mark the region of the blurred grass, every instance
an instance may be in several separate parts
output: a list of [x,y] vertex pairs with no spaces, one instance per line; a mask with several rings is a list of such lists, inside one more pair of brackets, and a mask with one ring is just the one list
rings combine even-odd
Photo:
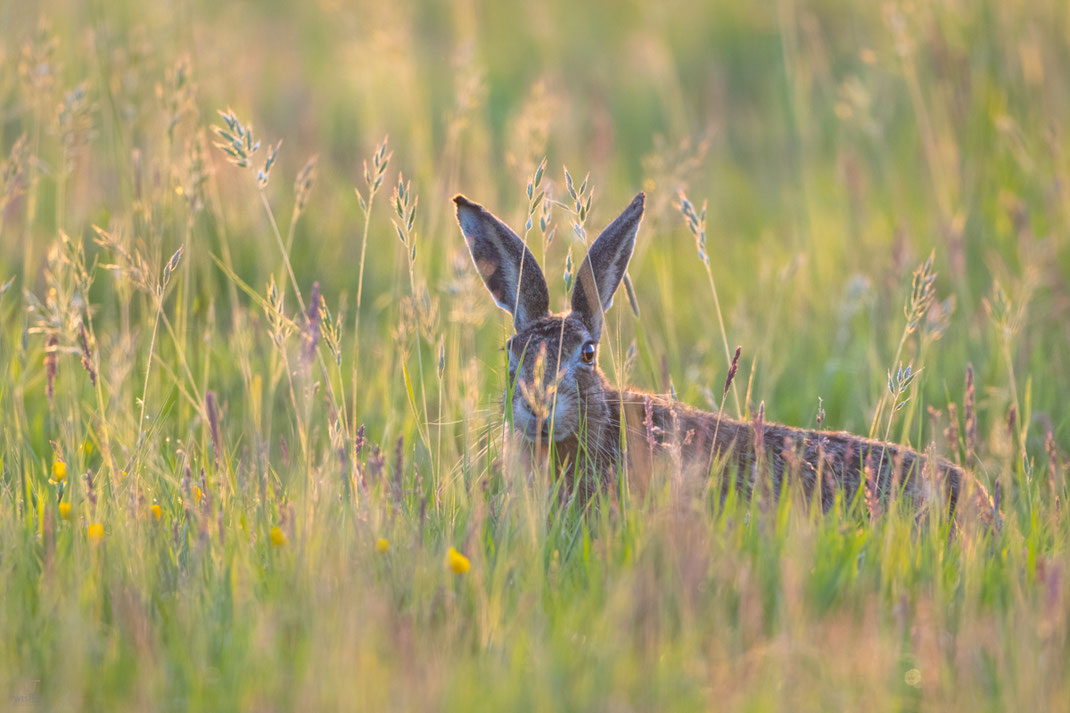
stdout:
[[[1070,330],[1070,206],[1066,194],[1070,10],[1061,2],[897,3],[537,3],[168,3],[0,3],[0,139],[5,175],[0,244],[0,302],[0,708],[55,710],[523,709],[530,710],[1060,709],[1069,698],[1066,523]],[[964,461],[974,473],[954,537],[894,509],[870,522],[856,502],[822,519],[796,497],[715,507],[701,487],[671,478],[646,501],[611,495],[587,518],[557,507],[544,478],[530,479],[504,439],[498,407],[500,346],[509,327],[473,272],[447,199],[460,190],[522,228],[527,180],[544,155],[554,198],[565,197],[563,165],[595,186],[588,232],[600,230],[639,188],[648,191],[648,212],[630,270],[642,317],[617,300],[601,365],[611,376],[706,407],[727,369],[704,269],[676,204],[679,189],[707,208],[707,248],[731,343],[743,345],[744,409],[764,401],[768,419],[813,427],[821,398],[825,427],[867,432],[892,372],[913,270],[933,251],[940,305],[905,342],[901,360],[923,370],[892,426],[893,439]],[[563,307],[566,253],[582,256],[565,206],[554,207],[555,240],[537,246],[556,307]],[[353,188],[368,196],[361,168],[387,133],[392,155],[371,209],[361,310],[355,308],[365,216]],[[250,169],[235,168],[212,144],[226,106],[263,141]],[[408,247],[395,234],[392,198],[401,171],[419,200]],[[284,244],[293,225],[292,269],[304,300],[323,295],[318,333],[299,312],[272,219]],[[319,155],[308,201],[294,223],[294,178],[310,156]],[[278,140],[283,143],[262,195],[255,173]],[[965,365],[975,369],[977,426],[971,434]],[[472,560],[464,575],[444,565],[450,545]],[[52,479],[55,460],[68,464],[61,484]]]

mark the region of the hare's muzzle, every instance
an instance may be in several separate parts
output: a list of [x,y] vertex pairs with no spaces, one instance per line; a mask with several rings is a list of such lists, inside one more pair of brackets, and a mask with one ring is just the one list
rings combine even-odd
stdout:
[[514,427],[529,440],[547,442],[551,440],[559,441],[568,436],[568,429],[562,424],[561,411],[562,401],[554,388],[548,388],[544,385],[540,388],[534,388],[519,380],[512,403],[513,409],[512,415]]

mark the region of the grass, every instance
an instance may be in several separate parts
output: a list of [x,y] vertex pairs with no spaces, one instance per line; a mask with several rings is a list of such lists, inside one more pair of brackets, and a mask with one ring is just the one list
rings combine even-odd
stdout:
[[[0,646],[0,710],[32,710],[1060,710],[1070,698],[1068,467],[1070,447],[1070,202],[1066,196],[1070,10],[1058,2],[850,4],[825,0],[737,3],[460,5],[435,3],[119,3],[6,3],[0,7]],[[856,499],[824,517],[796,493],[717,502],[709,483],[680,482],[669,465],[649,496],[610,492],[587,514],[560,505],[553,482],[528,470],[501,422],[509,318],[494,306],[471,265],[448,199],[461,191],[495,210],[536,247],[559,309],[584,245],[641,188],[649,204],[630,272],[636,310],[620,295],[606,325],[601,364],[610,377],[712,409],[726,404],[730,348],[742,344],[730,405],[748,419],[873,433],[962,462],[972,471],[956,524],[919,525],[897,505]],[[571,196],[563,165],[589,180]]]

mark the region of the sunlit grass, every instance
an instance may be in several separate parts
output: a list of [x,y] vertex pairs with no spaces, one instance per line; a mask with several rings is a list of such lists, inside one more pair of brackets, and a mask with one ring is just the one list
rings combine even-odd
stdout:
[[[1067,472],[1070,443],[1070,203],[1065,195],[1070,117],[1066,7],[1056,2],[956,4],[726,3],[632,4],[352,4],[7,3],[0,19],[0,710],[825,710],[1061,710],[1070,698]],[[623,481],[585,509],[506,438],[504,342],[512,325],[480,284],[451,211],[455,192],[478,198],[524,235],[548,277],[553,308],[560,309],[589,239],[641,188],[648,204],[626,290],[608,315],[600,364],[610,378],[750,419],[875,434],[961,463],[971,472],[954,524],[932,507],[926,519],[865,487],[824,514],[794,487],[743,494],[665,467],[643,493]]]

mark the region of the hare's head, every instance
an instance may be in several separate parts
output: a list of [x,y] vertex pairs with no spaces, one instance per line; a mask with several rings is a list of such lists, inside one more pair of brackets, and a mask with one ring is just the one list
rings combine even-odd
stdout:
[[597,367],[598,346],[605,314],[623,277],[634,248],[635,238],[643,214],[645,197],[641,192],[593,243],[576,276],[569,314],[551,315],[546,280],[534,257],[515,233],[486,209],[462,196],[455,197],[458,220],[478,272],[498,305],[513,316],[515,334],[508,342],[509,388],[514,425],[530,440],[561,441],[581,433],[581,429],[599,427],[609,419],[604,380]]

